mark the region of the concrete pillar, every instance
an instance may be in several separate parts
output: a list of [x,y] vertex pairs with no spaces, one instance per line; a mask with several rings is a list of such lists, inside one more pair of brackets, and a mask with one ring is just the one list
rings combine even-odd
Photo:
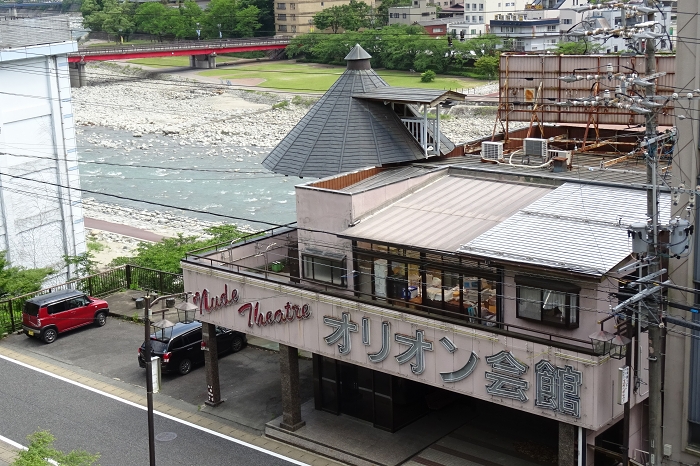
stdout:
[[75,88],[79,88],[87,85],[85,70],[85,63],[80,63],[74,62],[69,64],[69,72],[71,87]]
[[208,396],[205,404],[212,406],[216,406],[224,402],[221,398],[219,370],[218,357],[218,352],[216,336],[216,325],[209,323],[202,323],[202,333],[203,341],[206,345],[205,358],[205,362],[207,389]]
[[577,427],[573,425],[561,422],[559,422],[558,457],[558,466],[576,466],[577,464],[576,454],[577,446]]
[[215,53],[211,54],[191,55],[190,58],[190,67],[194,68],[211,69],[216,68],[216,54]]
[[299,385],[299,375],[298,348],[280,344],[279,349],[281,380],[283,415],[283,419],[279,427],[291,431],[295,431],[304,426],[306,422],[301,419],[301,405]]

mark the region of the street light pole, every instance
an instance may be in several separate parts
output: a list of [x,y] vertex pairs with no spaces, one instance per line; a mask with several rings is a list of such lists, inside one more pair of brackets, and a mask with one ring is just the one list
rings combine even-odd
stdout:
[[149,462],[150,466],[156,466],[155,455],[155,437],[154,430],[153,395],[153,384],[152,371],[151,350],[150,327],[150,297],[148,294],[144,299],[144,317],[145,339],[145,353],[144,358],[146,363],[147,379],[147,401],[148,423],[149,451]]
[[[144,296],[144,322],[145,340],[144,357],[146,365],[147,377],[147,403],[148,425],[149,449],[149,462],[150,466],[156,466],[155,453],[154,413],[153,400],[153,379],[151,355],[150,320],[150,307],[155,304],[164,299],[172,298],[184,295],[186,300],[188,293],[176,293],[159,297],[150,302],[150,295]],[[185,306],[183,310],[192,311],[192,306]]]

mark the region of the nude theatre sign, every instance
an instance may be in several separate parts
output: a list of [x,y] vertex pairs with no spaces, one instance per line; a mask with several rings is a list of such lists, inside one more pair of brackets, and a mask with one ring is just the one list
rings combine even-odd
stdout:
[[[554,366],[549,360],[541,359],[534,367],[535,377],[534,406],[579,418],[581,414],[581,388],[584,374],[568,364],[563,367]],[[416,329],[414,336],[391,332],[391,320],[381,321],[379,336],[381,343],[379,351],[366,353],[367,361],[377,365],[392,356],[400,366],[409,362],[412,374],[419,376],[426,370],[426,352],[441,351],[447,357],[459,350],[454,342],[446,335],[439,339],[439,346],[426,339],[424,330]],[[199,307],[200,315],[236,306],[239,315],[247,318],[249,327],[264,327],[310,319],[312,315],[309,304],[298,305],[288,302],[281,308],[274,310],[264,310],[259,302],[239,303],[239,291],[233,288],[229,293],[228,285],[224,285],[224,291],[219,295],[213,295],[206,289],[194,294],[193,303]],[[511,352],[503,350],[484,358],[488,367],[484,373],[486,393],[493,396],[513,399],[524,403],[529,400],[530,382],[524,378],[530,367],[517,359]],[[353,350],[351,333],[359,333],[363,346],[371,346],[371,320],[364,314],[359,323],[353,321],[350,312],[342,312],[340,318],[324,315],[323,324],[328,327],[328,335],[322,339],[329,346],[337,345],[340,355],[350,355]],[[473,350],[464,366],[452,371],[439,373],[443,383],[456,384],[472,375],[479,364],[479,356]],[[399,350],[394,350],[393,343],[397,344]]]
[[[310,305],[306,304],[301,306],[287,302],[283,308],[272,311],[266,311],[262,310],[259,302],[246,303],[239,306],[237,312],[242,316],[248,315],[248,327],[256,326],[261,327],[277,324],[288,323],[297,320],[309,319],[311,315]],[[203,291],[194,293],[193,303],[199,307],[200,315],[233,306],[238,305],[239,297],[239,292],[234,287],[229,294],[227,283],[224,286],[224,292],[219,295],[212,295],[206,287]]]

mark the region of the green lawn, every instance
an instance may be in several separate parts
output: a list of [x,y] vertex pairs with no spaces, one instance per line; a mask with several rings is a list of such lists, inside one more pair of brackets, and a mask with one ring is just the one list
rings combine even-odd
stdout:
[[[260,78],[266,80],[256,86],[274,89],[307,92],[325,92],[338,78],[345,71],[345,67],[322,67],[306,64],[270,63],[266,64],[258,64],[242,65],[232,69],[222,69],[203,71],[199,74],[206,76],[212,76],[225,80],[251,78]],[[439,75],[432,83],[423,83],[420,79],[420,73],[381,70],[377,72],[390,86],[442,89],[470,88],[479,84],[477,80]]]
[[146,58],[138,59],[133,59],[128,61],[129,63],[133,63],[151,67],[180,67],[189,66],[189,56],[171,56],[169,57]]

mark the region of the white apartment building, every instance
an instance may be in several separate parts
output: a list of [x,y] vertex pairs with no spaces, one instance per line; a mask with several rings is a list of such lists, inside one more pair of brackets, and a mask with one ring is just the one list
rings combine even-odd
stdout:
[[82,254],[86,249],[73,115],[67,54],[77,50],[77,44],[72,40],[67,19],[38,18],[0,21],[0,88],[4,91],[0,96],[0,247],[12,265],[30,268],[51,267],[57,272],[49,281],[60,283],[72,278],[75,272],[65,265],[64,257]]

